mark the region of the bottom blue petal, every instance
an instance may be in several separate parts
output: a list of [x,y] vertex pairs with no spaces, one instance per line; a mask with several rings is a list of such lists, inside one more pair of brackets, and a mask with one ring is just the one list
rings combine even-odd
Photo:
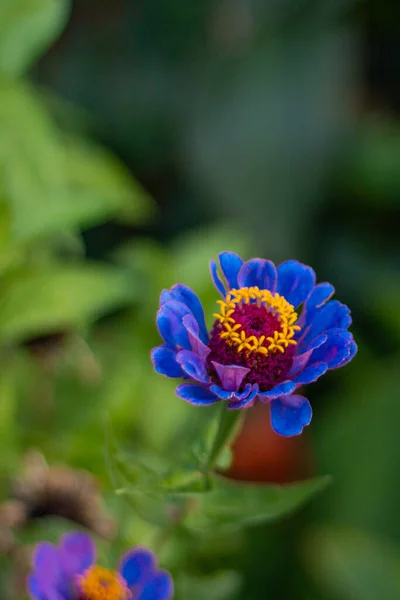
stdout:
[[137,600],[169,600],[172,598],[174,591],[173,582],[170,574],[165,571],[158,571],[151,580],[146,583],[141,592],[137,597]]
[[202,406],[210,405],[220,400],[216,395],[205,388],[195,384],[186,383],[179,385],[176,389],[176,394],[181,398],[190,403],[195,405]]
[[298,395],[292,395],[288,396],[283,396],[271,402],[271,425],[275,432],[281,435],[288,437],[302,433],[303,427],[308,425],[311,421],[312,415],[312,411],[310,403],[305,397]]

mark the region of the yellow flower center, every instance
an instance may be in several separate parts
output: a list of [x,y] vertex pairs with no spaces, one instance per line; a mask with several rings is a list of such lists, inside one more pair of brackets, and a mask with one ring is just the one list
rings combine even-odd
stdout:
[[229,345],[236,346],[238,352],[244,350],[250,353],[254,352],[266,355],[276,351],[284,353],[286,348],[297,343],[293,338],[295,333],[302,328],[295,324],[298,316],[293,307],[285,298],[277,293],[273,294],[268,290],[261,290],[257,287],[245,287],[238,290],[234,289],[230,290],[224,301],[217,301],[220,305],[220,313],[212,315],[219,320],[221,328],[220,337],[226,341]]
[[109,570],[99,566],[92,566],[83,575],[79,577],[78,584],[80,595],[85,600],[128,600],[132,595],[126,585],[125,581],[117,572]]

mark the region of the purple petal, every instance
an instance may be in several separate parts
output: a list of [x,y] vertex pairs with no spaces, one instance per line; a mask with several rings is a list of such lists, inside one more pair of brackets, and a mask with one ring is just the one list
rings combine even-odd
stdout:
[[249,395],[252,389],[252,384],[247,384],[242,392],[234,391],[227,391],[222,387],[218,385],[214,384],[214,385],[210,386],[210,391],[220,398],[222,400],[227,400],[236,399],[237,401],[241,401]]
[[293,382],[297,386],[307,384],[315,381],[328,370],[327,364],[323,362],[319,362],[309,366],[300,373],[295,377],[293,378]]
[[179,385],[176,389],[176,394],[183,399],[188,402],[192,404],[200,406],[204,406],[213,404],[219,400],[216,395],[211,392],[207,389],[195,384],[186,383]]
[[176,361],[176,357],[178,352],[175,347],[165,344],[155,348],[151,352],[151,357],[154,368],[157,373],[173,378],[179,378],[183,376],[183,372],[180,366]]
[[181,284],[177,284],[172,287],[171,292],[175,298],[177,300],[187,306],[199,325],[199,330],[200,338],[204,343],[208,343],[208,332],[206,327],[204,313],[202,305],[196,294],[187,286]]
[[283,395],[287,395],[291,393],[295,388],[295,384],[291,381],[286,381],[281,383],[280,383],[275,386],[269,391],[261,392],[259,391],[257,395],[258,399],[263,403],[267,403],[276,398]]
[[300,434],[305,426],[311,422],[312,414],[312,410],[309,402],[305,397],[298,395],[292,395],[290,396],[283,396],[278,399],[273,400],[271,404],[271,423],[275,432],[279,434],[287,437]]
[[60,550],[52,544],[48,542],[42,542],[37,545],[33,558],[33,563],[38,579],[40,585],[41,580],[44,579],[49,583],[55,583],[59,580],[61,572],[61,559]]
[[231,252],[223,252],[219,254],[219,260],[222,271],[225,277],[226,281],[228,285],[228,289],[238,289],[238,274],[243,263],[243,261],[240,256],[235,253]]
[[188,376],[202,383],[209,383],[210,378],[204,365],[199,356],[192,351],[182,350],[177,354],[177,361]]
[[174,591],[173,581],[170,574],[165,571],[160,570],[145,584],[141,592],[137,597],[137,600],[169,600],[173,597]]
[[278,276],[278,280],[277,291],[280,295],[284,296],[286,300],[296,308],[307,299],[315,285],[316,277],[312,268],[294,260],[290,260],[279,265],[277,270]]
[[186,305],[177,301],[169,301],[161,306],[157,314],[157,324],[159,331],[165,342],[171,345],[177,345],[190,350],[190,344],[187,331],[183,325],[182,321],[185,316],[191,313]]
[[156,559],[153,553],[147,549],[139,547],[129,551],[122,557],[121,562],[118,569],[121,575],[125,580],[129,588],[140,584],[140,582],[146,580],[156,568]]
[[193,315],[188,315],[183,318],[183,324],[188,334],[190,344],[192,349],[201,359],[201,360],[205,361],[210,352],[210,348],[201,341],[199,337],[199,328],[198,324]]
[[66,534],[61,538],[60,551],[62,566],[64,571],[71,575],[74,574],[81,574],[91,566],[95,562],[96,551],[95,544],[89,535],[79,531]]
[[222,296],[224,299],[226,295],[226,290],[224,285],[220,277],[219,276],[216,262],[212,259],[210,262],[210,268],[211,276],[213,280],[213,282],[216,288]]
[[222,365],[216,362],[211,361],[215,368],[221,381],[222,388],[228,391],[233,392],[238,390],[245,376],[250,372],[249,368],[233,365]]
[[277,281],[277,273],[275,265],[270,261],[258,258],[250,260],[243,264],[242,268],[240,270],[238,280],[240,287],[252,287],[256,286],[260,289],[267,289],[274,293],[275,293]]
[[257,398],[258,390],[258,385],[254,385],[248,384],[250,387],[250,391],[247,395],[243,397],[243,395],[235,394],[232,399],[228,404],[228,409],[236,409],[249,408],[254,405]]

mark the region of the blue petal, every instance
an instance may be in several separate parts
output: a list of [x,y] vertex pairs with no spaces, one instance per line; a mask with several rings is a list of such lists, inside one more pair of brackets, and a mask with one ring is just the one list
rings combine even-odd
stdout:
[[36,600],[46,600],[44,595],[39,591],[39,585],[37,576],[35,574],[31,574],[28,578],[27,583],[28,593],[29,591],[30,596]]
[[145,584],[141,592],[137,597],[137,600],[169,600],[172,598],[174,591],[173,581],[169,573],[160,570]]
[[327,364],[323,362],[319,362],[313,364],[306,368],[300,373],[295,377],[294,376],[293,381],[297,386],[307,384],[315,381],[328,370]]
[[187,306],[195,318],[199,326],[200,339],[205,343],[207,343],[209,338],[207,329],[206,327],[204,313],[202,305],[196,294],[188,287],[181,284],[177,284],[171,288],[171,293],[177,301],[181,302]]
[[159,301],[160,306],[170,301],[172,301],[176,299],[173,295],[170,290],[163,289],[160,295],[160,303]]
[[276,289],[277,279],[277,273],[275,265],[271,261],[255,258],[244,263],[239,273],[238,282],[240,287],[252,287],[256,286],[260,289],[267,289],[274,293]]
[[286,300],[296,308],[298,306],[305,301],[315,286],[316,277],[312,268],[294,260],[290,260],[279,265],[277,270],[278,276],[278,280],[277,291],[280,295],[284,296]]
[[340,329],[332,329],[327,331],[327,341],[321,346],[313,351],[310,361],[310,364],[321,361],[326,363],[329,369],[334,369],[347,357],[350,351],[350,347],[349,346],[352,340],[352,334],[346,330]]
[[226,294],[226,290],[224,285],[220,277],[219,276],[217,266],[215,261],[211,259],[210,264],[210,270],[214,285],[221,295],[225,298]]
[[216,362],[212,361],[212,363],[216,370],[221,382],[222,388],[230,392],[236,392],[239,388],[244,378],[250,371],[251,369],[235,365],[222,365]]
[[91,566],[95,562],[96,551],[95,544],[89,535],[80,531],[69,533],[61,537],[60,551],[63,570],[70,575],[75,574],[81,574]]
[[306,307],[307,311],[311,311],[321,307],[335,292],[334,286],[327,282],[317,284],[311,293],[306,302]]
[[286,395],[290,394],[295,388],[295,384],[291,381],[286,381],[281,383],[280,383],[275,386],[269,391],[262,392],[258,391],[258,398],[263,402],[269,402],[274,399],[280,397],[278,396]]
[[129,588],[140,583],[142,581],[146,580],[148,577],[156,567],[156,560],[154,554],[145,548],[136,548],[129,551],[123,556],[118,571],[125,580]]
[[192,351],[182,350],[177,354],[177,361],[188,376],[202,383],[209,383],[210,378],[204,365],[199,356]]
[[304,352],[300,354],[296,354],[293,359],[292,365],[290,370],[287,376],[292,376],[305,368],[309,361],[314,349],[319,347],[326,342],[327,338],[327,334],[322,334],[318,336],[309,344]]
[[343,366],[352,360],[357,352],[358,348],[356,343],[354,340],[350,342],[349,347],[349,354],[338,364],[336,368],[339,368]]
[[211,392],[207,389],[195,384],[186,383],[179,385],[176,389],[176,394],[183,399],[188,402],[195,405],[202,406],[211,405],[219,400],[216,395]]
[[176,357],[178,352],[175,348],[176,347],[165,344],[151,350],[151,357],[154,368],[157,373],[173,378],[178,378],[183,376],[183,372],[180,366],[176,361]]
[[199,327],[197,322],[193,315],[188,315],[183,318],[183,325],[187,331],[191,348],[201,359],[201,360],[205,361],[207,357],[211,351],[209,347],[202,342],[199,337]]
[[241,394],[235,394],[231,400],[228,404],[228,409],[236,409],[249,408],[253,406],[255,402],[258,392],[258,385],[247,384],[246,388],[250,385],[250,390],[248,394],[244,396]]
[[157,324],[160,334],[167,344],[180,346],[185,349],[190,349],[190,344],[187,331],[182,322],[184,317],[189,314],[192,314],[186,305],[177,301],[169,301],[161,306],[157,314]]
[[351,323],[350,311],[346,305],[342,304],[336,300],[332,300],[315,311],[312,321],[307,325],[298,344],[300,348],[307,344],[318,335],[325,332],[330,329],[346,329]]
[[293,395],[289,396],[284,396],[271,402],[271,423],[275,432],[279,434],[287,437],[300,434],[305,426],[311,422],[312,414],[312,410],[309,402],[305,397],[298,395]]
[[228,289],[238,289],[238,274],[243,263],[243,261],[240,256],[235,253],[231,252],[223,252],[219,254],[219,260],[222,271],[225,277],[226,281],[228,285]]

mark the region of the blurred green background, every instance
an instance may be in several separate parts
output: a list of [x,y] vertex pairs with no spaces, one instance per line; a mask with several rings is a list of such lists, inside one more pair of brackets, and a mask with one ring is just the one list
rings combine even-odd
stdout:
[[[0,502],[8,502],[28,449],[40,450],[50,465],[63,464],[91,472],[99,479],[105,506],[118,523],[118,534],[112,542],[104,542],[104,560],[114,560],[127,544],[149,544],[175,576],[178,600],[262,600],[271,598],[305,600],[398,600],[400,596],[400,429],[400,237],[400,67],[399,4],[394,0],[95,0],[0,0]],[[199,293],[210,319],[216,298],[208,273],[208,261],[222,250],[235,250],[247,258],[258,255],[279,261],[294,257],[315,267],[319,281],[332,281],[339,299],[351,307],[359,354],[347,368],[329,374],[306,391],[315,411],[312,424],[300,440],[277,440],[271,435],[265,413],[249,416],[248,431],[261,420],[266,427],[237,449],[241,477],[281,483],[311,475],[332,474],[334,483],[302,509],[278,522],[197,535],[158,520],[114,489],[120,487],[120,469],[133,469],[136,456],[147,465],[157,456],[180,456],[199,426],[210,417],[207,409],[192,409],[174,395],[174,383],[152,373],[149,350],[159,342],[154,320],[160,289],[181,281]],[[14,534],[18,546],[54,538],[74,526],[62,519],[31,520]],[[8,549],[0,557],[0,598],[20,598],[16,552]],[[0,519],[0,546],[7,527]]]

